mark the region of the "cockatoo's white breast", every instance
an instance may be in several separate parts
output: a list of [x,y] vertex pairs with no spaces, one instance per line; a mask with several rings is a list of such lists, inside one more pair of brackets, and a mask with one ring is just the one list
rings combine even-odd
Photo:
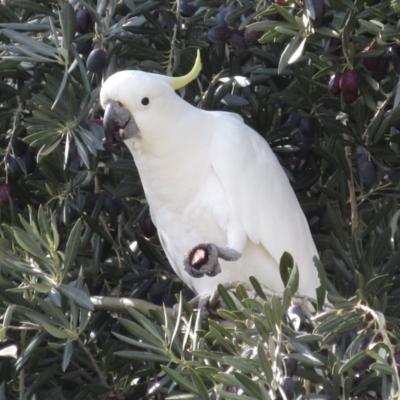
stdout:
[[[234,281],[248,281],[248,277],[252,275],[273,290],[282,291],[283,287],[278,267],[280,258],[285,250],[290,252],[298,263],[301,271],[300,293],[315,297],[315,288],[318,284],[316,272],[312,259],[317,253],[306,221],[297,199],[281,166],[265,140],[249,127],[235,114],[203,111],[191,107],[187,115],[192,122],[189,130],[180,135],[177,142],[171,139],[163,150],[156,144],[150,157],[144,151],[134,155],[142,180],[153,219],[158,230],[161,242],[172,265],[179,276],[197,293],[214,291],[219,283]],[[228,262],[220,260],[222,272],[214,277],[204,276],[200,278],[191,277],[183,269],[183,259],[185,254],[196,245],[210,242],[223,247],[233,242],[242,245],[242,256],[238,261]],[[175,133],[186,129],[186,118],[182,117],[174,125]],[[169,117],[165,117],[164,126],[168,125]]]

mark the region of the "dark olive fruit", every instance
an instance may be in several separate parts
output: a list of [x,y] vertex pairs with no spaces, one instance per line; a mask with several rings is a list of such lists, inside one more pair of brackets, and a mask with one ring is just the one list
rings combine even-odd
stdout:
[[324,48],[324,50],[328,52],[333,55],[340,56],[341,52],[342,43],[341,39],[337,38],[329,38],[326,42]]
[[394,184],[398,184],[400,181],[400,169],[395,169],[388,171],[388,177],[390,181]]
[[229,26],[237,27],[235,26],[240,22],[238,18],[236,17],[229,16],[229,14],[236,10],[238,8],[239,4],[240,3],[235,2],[233,3],[228,5],[225,9],[225,19]]
[[79,155],[77,147],[75,143],[76,142],[71,142],[69,146],[69,149],[67,161],[67,166],[68,166],[75,170],[79,170],[81,166],[81,159]]
[[117,145],[121,143],[124,139],[124,131],[121,129],[117,129],[119,130],[114,131],[113,136],[113,145]]
[[230,35],[229,40],[228,40],[231,45],[235,47],[240,49],[244,49],[247,47],[242,34],[238,31],[233,31]]
[[367,161],[368,161],[368,156],[367,152],[364,147],[363,147],[359,145],[356,147],[357,161],[357,162],[359,166],[363,163]]
[[104,125],[103,120],[101,119],[90,119],[86,122],[93,124],[103,127]]
[[180,8],[180,12],[182,16],[187,17],[192,17],[195,13],[197,9],[197,8],[190,4],[193,0],[181,0]]
[[359,166],[360,177],[363,184],[369,187],[373,186],[377,183],[378,179],[376,168],[373,162],[371,161],[366,161]]
[[177,300],[175,296],[171,294],[165,294],[162,298],[162,305],[164,305],[166,307],[172,308],[176,303],[177,305]]
[[243,36],[244,37],[244,41],[247,45],[251,45],[258,44],[258,41],[262,36],[264,32],[257,31],[251,30],[246,28]]
[[332,230],[332,222],[329,215],[329,212],[325,209],[321,214],[319,218],[318,225],[318,227],[321,233],[326,234],[330,234]]
[[113,132],[112,139],[113,140],[107,139],[109,138],[104,138],[102,141],[103,146],[118,146],[124,139],[124,133],[122,129],[117,129]]
[[79,170],[81,168],[82,164],[80,156],[76,156],[70,160],[68,164],[72,171],[73,170]]
[[10,184],[9,184],[4,183],[0,185],[0,207],[8,207],[11,199],[12,201],[15,197],[15,191],[14,187]]
[[340,88],[339,83],[341,76],[342,78],[342,73],[340,72],[335,72],[337,73],[333,74],[329,80],[328,85],[328,89],[329,93],[335,96],[339,95],[341,91]]
[[300,122],[299,128],[301,132],[302,133],[307,136],[314,136],[316,131],[317,131],[317,122],[315,118],[302,118]]
[[[370,366],[375,360],[371,357],[367,355],[352,367],[354,371],[359,373],[360,372],[367,370]],[[367,337],[363,340],[362,341],[358,347],[358,352],[362,351],[367,350],[371,343],[371,339]]]
[[26,153],[21,156],[21,159],[24,164],[26,169],[26,173],[29,174],[33,173],[36,170],[37,164],[35,156],[31,151],[27,151]]
[[363,58],[363,63],[367,70],[371,71],[375,70],[378,66],[379,61],[379,57],[373,56],[368,56],[368,53],[374,51],[375,49],[373,45],[365,47],[363,51],[363,53],[367,56]]
[[146,238],[150,239],[151,238],[157,233],[157,229],[154,224],[152,220],[150,215],[145,215],[147,216],[142,217],[139,223],[142,235]]
[[69,144],[68,161],[70,157],[72,158],[77,156],[79,155],[77,146],[75,142],[73,141]]
[[125,335],[128,333],[124,327],[123,326],[118,320],[114,320],[111,324],[110,329],[111,332],[116,333],[121,335]]
[[107,212],[109,213],[113,212],[116,216],[118,216],[122,213],[123,209],[123,203],[121,199],[119,198],[114,198],[110,196],[106,196],[104,199],[103,205],[103,209]]
[[286,0],[274,0],[273,2],[279,5],[280,6],[284,6],[288,3],[287,2]]
[[395,70],[399,75],[400,73],[400,45],[392,45],[394,46],[390,46],[387,51],[387,55]]
[[295,138],[300,148],[301,149],[297,151],[296,155],[301,158],[307,156],[310,152],[313,147],[313,145],[317,142],[318,138],[318,127],[317,122],[315,118],[301,118],[300,120],[299,127],[298,131],[294,134],[294,138]]
[[[16,156],[20,156],[26,152],[28,150],[29,146],[18,137],[13,137],[11,140],[11,145],[13,150],[13,154]],[[10,139],[7,139],[5,143],[5,147],[9,147],[8,146],[10,142]]]
[[104,67],[106,63],[106,52],[102,49],[96,49],[91,51],[87,59],[87,67],[88,71],[93,72],[93,73],[100,72]]
[[89,292],[90,296],[97,296],[101,294],[102,289],[104,285],[104,281],[101,279],[95,281],[91,280],[87,285]]
[[76,32],[81,34],[90,32],[93,28],[93,22],[92,18],[89,13],[86,9],[80,9],[75,12],[76,23]]
[[324,16],[326,9],[325,1],[323,0],[312,0],[313,2],[315,14],[315,20],[320,19]]
[[388,62],[386,58],[380,57],[378,60],[378,65],[376,69],[371,72],[371,74],[372,78],[379,82],[387,76],[388,70]]
[[301,307],[301,306],[297,305],[293,305],[288,308],[287,315],[289,320],[293,326],[296,330],[300,330],[303,326],[305,321],[306,321],[306,316],[304,312]]
[[89,54],[90,53],[92,49],[93,43],[92,39],[88,39],[90,40],[84,40],[76,41],[75,44],[75,48],[78,53],[78,54],[85,55]]
[[101,142],[103,146],[104,147],[108,147],[113,146],[113,144],[110,140],[105,137],[104,137]]
[[[387,59],[381,56],[372,56],[370,57],[365,57],[363,60],[364,66],[371,72],[371,76],[378,82],[385,78],[387,74],[388,68],[388,63]],[[367,46],[362,52],[366,54],[375,50],[374,46]]]
[[142,256],[140,262],[142,268],[150,270],[155,268],[155,266],[153,262],[147,257],[146,256]]
[[23,175],[24,174],[22,169],[18,161],[14,158],[10,157],[7,161],[7,177],[10,182],[15,182],[19,180]]
[[284,18],[281,14],[277,12],[278,13],[269,14],[265,17],[267,17],[267,19],[274,21],[283,21],[284,19]]
[[355,102],[356,101],[358,97],[358,93],[356,92],[347,92],[342,94],[344,102],[347,104],[351,104]]
[[302,118],[300,114],[296,112],[293,112],[289,114],[288,121],[287,121],[289,125],[293,128],[298,128],[302,119]]
[[352,70],[346,70],[342,75],[339,81],[339,86],[342,93],[355,92],[357,92],[360,86],[361,82],[361,75],[359,71],[354,69]]
[[156,283],[151,286],[151,287],[148,293],[148,298],[151,303],[161,306],[163,303],[164,295],[165,297],[168,293],[167,294],[168,289],[167,286],[163,283]]
[[[281,383],[281,388],[284,393],[286,397],[286,400],[292,400],[295,396],[295,384],[292,378],[287,376],[288,377],[284,377]],[[281,391],[277,390],[277,399],[279,400],[283,400],[284,398],[282,395]]]
[[297,156],[301,157],[305,156],[309,153],[313,146],[318,140],[318,134],[319,128],[317,120],[314,118],[303,118],[300,120],[299,129],[297,133],[296,131],[295,137],[300,145],[301,149],[297,154]]
[[318,124],[317,120],[314,118],[302,118],[299,125],[299,129],[301,133],[305,136],[312,138],[316,137],[317,132],[318,128],[317,124]]
[[328,90],[332,95],[336,96],[340,94],[341,92],[341,90],[339,86],[339,82],[342,76],[342,73],[338,72],[336,72],[336,73],[332,75],[329,81],[328,86]]
[[314,6],[315,16],[315,17],[313,25],[316,27],[320,26],[323,24],[324,20],[324,16],[326,9],[325,1],[323,0],[312,0]]
[[304,157],[308,155],[313,147],[315,143],[315,137],[303,133],[299,130],[298,129],[294,135],[294,138],[297,144],[299,145],[300,149],[296,154],[299,158]]
[[233,393],[237,394],[239,389],[238,387],[230,387],[226,390],[228,391],[226,392]]
[[67,164],[70,168],[72,170],[79,171],[82,165],[82,161],[79,155],[75,155],[77,156],[69,157],[68,156],[68,160]]
[[238,6],[238,4],[237,3],[233,3],[227,6],[224,5],[220,7],[220,12],[215,15],[216,21],[218,26],[235,26],[239,20],[237,18],[227,17],[230,13],[234,11]]
[[207,36],[210,41],[216,44],[225,44],[229,39],[232,31],[226,26],[218,25],[214,27],[213,27],[208,30]]
[[226,13],[225,10],[225,6],[222,6],[221,5],[220,10],[222,10],[215,15],[215,19],[217,24],[217,26],[228,26],[227,22],[225,20]]
[[283,359],[286,375],[290,377],[293,377],[297,369],[297,360],[296,360],[289,356],[285,356]]

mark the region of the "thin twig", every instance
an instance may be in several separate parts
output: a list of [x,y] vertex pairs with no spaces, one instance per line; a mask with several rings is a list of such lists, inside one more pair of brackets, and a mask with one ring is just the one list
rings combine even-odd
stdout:
[[102,385],[107,388],[109,387],[104,376],[97,363],[90,352],[83,343],[79,337],[78,340],[78,344],[87,355],[89,358],[98,376]]
[[[24,398],[25,386],[25,370],[23,366],[19,374],[19,396],[20,400],[22,400]],[[25,344],[26,346],[25,339],[26,332],[27,331],[23,330],[21,332],[21,339],[20,343],[21,349],[21,356],[22,356],[25,350]]]
[[[348,181],[348,185],[350,198],[351,214],[351,224],[352,232],[354,232],[357,227],[359,222],[356,196],[354,184],[354,179],[352,166],[351,159],[351,155],[352,155],[350,146],[345,146],[345,154],[348,162],[349,168],[350,178]],[[351,139],[348,134],[343,134],[345,141],[350,141]]]

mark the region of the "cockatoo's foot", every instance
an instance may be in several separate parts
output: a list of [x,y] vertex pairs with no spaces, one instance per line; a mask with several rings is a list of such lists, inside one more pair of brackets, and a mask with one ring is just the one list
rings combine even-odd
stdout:
[[[219,298],[217,302],[214,302],[211,306],[210,301],[214,295],[214,293],[209,293],[205,292],[197,295],[188,302],[191,307],[194,311],[199,311],[202,318],[207,318],[218,315],[214,310],[218,308],[224,308],[220,298]],[[178,316],[179,304],[175,304],[173,307],[173,312],[175,316]]]
[[200,278],[206,275],[212,277],[217,275],[222,271],[217,258],[221,258],[227,261],[237,261],[241,256],[242,254],[233,249],[219,247],[212,243],[207,244],[200,244],[196,246],[187,253],[184,258],[184,268],[186,272],[193,277]]

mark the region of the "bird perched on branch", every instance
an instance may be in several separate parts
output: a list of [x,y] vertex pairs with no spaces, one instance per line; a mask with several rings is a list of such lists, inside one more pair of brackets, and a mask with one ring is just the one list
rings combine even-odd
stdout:
[[201,110],[189,104],[174,92],[198,77],[201,67],[199,51],[192,72],[182,77],[172,77],[138,71],[121,71],[109,77],[103,85],[100,93],[101,103],[105,110],[104,123],[106,134],[111,137],[116,129],[123,129],[123,140],[132,154],[141,179],[153,222],[157,228],[160,241],[169,261],[177,274],[195,293],[205,295],[213,293],[219,284],[234,281],[248,282],[250,275],[273,291],[282,292],[284,288],[279,271],[279,263],[283,252],[289,252],[297,263],[300,275],[298,295],[316,298],[315,289],[320,285],[313,258],[318,255],[306,219],[285,173],[268,144],[260,135],[244,123],[239,115],[227,112]]

